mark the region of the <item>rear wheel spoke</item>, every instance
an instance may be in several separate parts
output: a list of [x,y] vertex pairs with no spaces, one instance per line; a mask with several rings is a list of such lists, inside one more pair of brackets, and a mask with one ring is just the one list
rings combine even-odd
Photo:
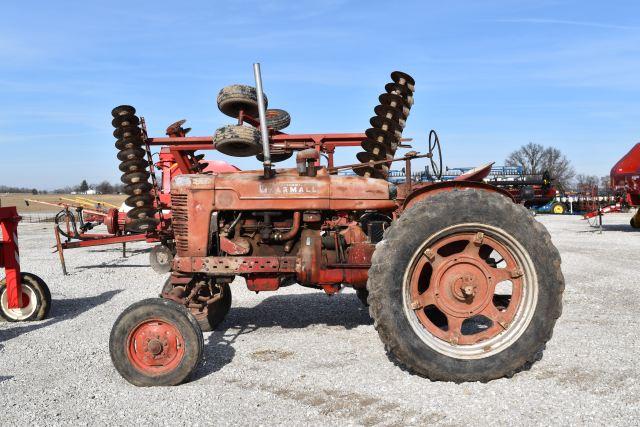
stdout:
[[429,287],[426,291],[422,293],[412,300],[412,308],[415,310],[422,309],[430,305],[435,304],[435,294],[432,287]]
[[458,344],[459,341],[462,335],[461,328],[462,328],[462,324],[465,319],[463,318],[447,315],[447,336],[450,343],[454,344]]

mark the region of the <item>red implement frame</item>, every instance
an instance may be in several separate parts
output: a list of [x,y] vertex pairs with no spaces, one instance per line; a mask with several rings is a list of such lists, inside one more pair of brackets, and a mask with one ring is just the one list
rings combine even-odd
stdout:
[[21,219],[15,207],[5,207],[0,209],[0,227],[1,231],[0,250],[0,268],[4,267],[6,275],[6,284],[8,300],[8,308],[13,309],[22,308],[22,294],[20,278],[20,265],[19,260],[18,237],[17,233],[18,223]]

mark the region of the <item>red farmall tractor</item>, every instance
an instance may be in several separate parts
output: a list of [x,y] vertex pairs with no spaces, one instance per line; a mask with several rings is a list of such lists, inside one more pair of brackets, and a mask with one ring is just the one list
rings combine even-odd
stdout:
[[[439,144],[433,137],[427,155],[413,151],[394,157],[403,140],[402,133],[413,102],[414,80],[407,74],[394,71],[365,134],[326,134],[292,135],[281,132],[288,119],[277,112],[268,117],[258,63],[254,65],[256,88],[236,85],[221,89],[217,104],[222,112],[238,120],[238,124],[219,129],[212,139],[182,136],[163,139],[169,145],[202,143],[202,149],[214,149],[229,156],[257,156],[263,163],[263,169],[212,174],[203,173],[181,174],[171,181],[171,225],[176,251],[171,274],[161,292],[161,298],[147,299],[129,306],[114,323],[110,338],[110,354],[117,371],[128,381],[138,386],[175,385],[187,379],[199,362],[203,349],[202,331],[212,330],[223,320],[231,305],[231,284],[236,276],[243,276],[250,291],[273,291],[293,283],[333,294],[350,285],[368,307],[376,329],[390,357],[408,370],[436,381],[486,381],[515,374],[538,359],[561,312],[561,297],[564,286],[559,254],[545,229],[505,191],[482,182],[454,181],[420,184],[411,181],[411,160],[428,157],[437,171]],[[144,155],[135,147],[147,138],[130,106],[114,109],[117,123],[127,123],[117,136],[122,146],[130,140],[132,155]],[[153,209],[146,173],[141,173],[131,185],[141,205],[132,214],[142,227],[156,225],[159,212]],[[325,166],[320,157],[339,145],[357,145],[365,150],[357,155],[359,163],[336,167],[330,155]],[[386,180],[390,163],[404,161],[407,180],[394,185]],[[296,169],[273,169],[273,163],[290,157],[296,152]],[[337,173],[347,168],[357,174],[349,176]],[[274,123],[274,115],[284,120]]]

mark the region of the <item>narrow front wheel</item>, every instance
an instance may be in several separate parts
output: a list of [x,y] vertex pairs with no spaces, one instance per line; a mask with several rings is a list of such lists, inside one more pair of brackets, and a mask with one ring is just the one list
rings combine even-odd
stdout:
[[119,373],[130,383],[139,386],[172,386],[184,382],[196,368],[201,358],[203,349],[203,337],[196,320],[185,308],[172,301],[158,298],[151,298],[133,304],[122,313],[115,322],[111,332],[109,345],[112,362]]

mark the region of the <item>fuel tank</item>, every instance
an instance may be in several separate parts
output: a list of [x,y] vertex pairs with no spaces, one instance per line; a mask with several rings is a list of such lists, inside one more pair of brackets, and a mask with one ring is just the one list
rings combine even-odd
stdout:
[[174,178],[171,186],[173,194],[197,193],[204,192],[210,193],[205,197],[196,197],[203,201],[210,198],[210,208],[217,211],[224,210],[252,211],[261,210],[394,210],[398,204],[390,198],[390,184],[384,180],[354,176],[329,175],[325,169],[319,169],[315,177],[300,176],[294,168],[277,170],[275,177],[265,179],[262,171],[240,171],[229,173],[220,173],[216,175],[181,175]]

